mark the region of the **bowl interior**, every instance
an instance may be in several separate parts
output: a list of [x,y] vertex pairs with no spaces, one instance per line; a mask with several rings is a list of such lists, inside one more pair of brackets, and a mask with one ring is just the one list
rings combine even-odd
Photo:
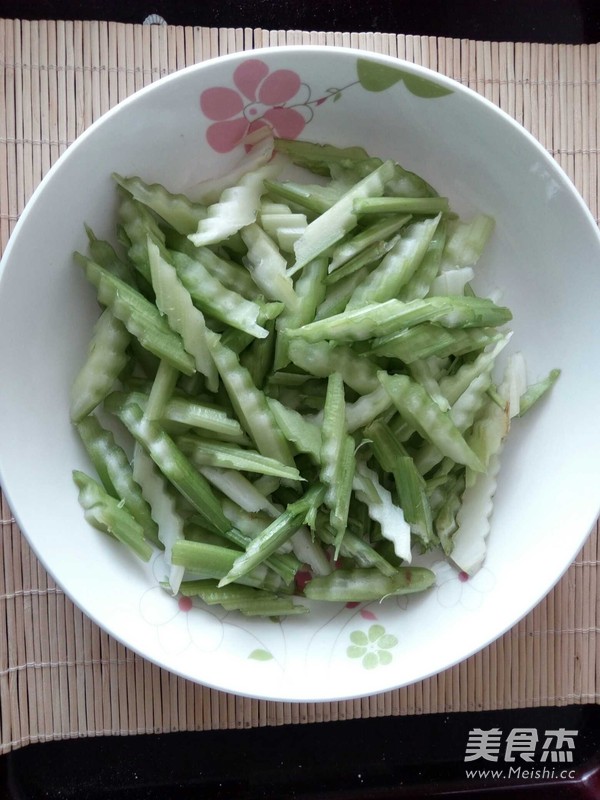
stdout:
[[[600,362],[600,338],[589,331],[600,300],[599,239],[593,220],[566,177],[541,147],[509,118],[477,95],[442,77],[392,59],[348,50],[298,47],[239,54],[192,67],[143,90],[104,117],[78,140],[44,180],[20,221],[4,256],[0,287],[0,360],[4,377],[0,401],[0,474],[11,506],[38,557],[74,601],[110,633],[136,651],[176,673],[220,689],[275,700],[329,700],[361,696],[404,685],[445,669],[480,649],[511,626],[543,597],[575,557],[598,513],[600,427],[597,423],[596,367]],[[246,620],[205,608],[182,608],[156,585],[164,573],[159,556],[148,567],[140,565],[84,522],[71,478],[72,468],[87,469],[86,457],[68,419],[69,387],[82,361],[98,311],[94,292],[72,261],[71,251],[86,248],[84,221],[101,237],[114,238],[115,192],[110,173],[135,174],[179,192],[198,179],[226,172],[241,155],[234,131],[275,109],[295,107],[295,133],[303,139],[364,147],[372,154],[395,159],[433,184],[462,216],[482,210],[496,218],[495,236],[478,269],[477,283],[481,291],[498,290],[514,315],[511,348],[525,353],[532,381],[560,366],[562,378],[534,414],[516,422],[504,452],[485,566],[466,584],[440,557],[433,557],[439,584],[425,596],[349,608],[314,604],[312,615],[279,623]],[[377,650],[382,630],[394,636],[390,662],[368,670],[361,655],[347,650],[357,633],[366,650]],[[285,69],[284,96],[265,89],[267,78]],[[222,88],[217,105],[200,102],[204,92]],[[231,140],[212,126],[228,122]],[[234,83],[234,73],[244,64],[245,79]]]

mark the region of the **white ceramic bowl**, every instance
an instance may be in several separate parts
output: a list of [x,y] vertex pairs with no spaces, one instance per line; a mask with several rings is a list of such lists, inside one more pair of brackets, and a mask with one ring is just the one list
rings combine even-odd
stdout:
[[[502,634],[539,602],[571,563],[594,523],[600,503],[600,429],[597,398],[600,337],[591,331],[600,305],[600,242],[594,221],[570,182],[540,145],[511,119],[477,94],[433,72],[389,58],[357,51],[291,46],[228,56],[188,68],[135,94],[87,130],[50,171],[21,217],[3,259],[0,286],[0,476],[11,506],[37,556],[74,602],[109,633],[145,657],[182,676],[226,691],[275,700],[320,701],[362,696],[409,684],[460,662]],[[175,190],[188,186],[191,176],[222,174],[240,157],[239,141],[251,122],[264,117],[274,123],[278,134],[344,145],[362,144],[374,155],[390,157],[427,178],[464,215],[480,209],[496,217],[496,232],[479,271],[480,288],[501,287],[514,315],[512,348],[525,352],[532,380],[560,366],[562,378],[535,413],[516,423],[505,448],[486,563],[473,579],[462,584],[456,572],[440,560],[437,586],[422,597],[352,607],[318,607],[311,615],[282,622],[253,621],[203,608],[181,607],[155,584],[164,575],[156,563],[145,567],[85,523],[71,478],[72,468],[87,468],[87,461],[68,419],[69,388],[84,355],[97,312],[95,293],[71,261],[72,250],[85,248],[84,220],[101,236],[113,236],[115,195],[110,173],[137,174]],[[383,649],[391,655],[373,669],[363,655]]]

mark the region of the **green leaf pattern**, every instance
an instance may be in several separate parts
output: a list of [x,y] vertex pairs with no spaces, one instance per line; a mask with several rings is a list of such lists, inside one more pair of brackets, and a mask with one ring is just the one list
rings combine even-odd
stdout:
[[268,651],[261,648],[259,648],[254,650],[249,654],[248,658],[259,661],[268,661],[273,659],[273,655]]
[[346,651],[348,658],[360,659],[364,669],[373,669],[379,666],[389,665],[393,658],[391,651],[399,642],[394,635],[386,633],[385,628],[379,624],[372,624],[366,632],[362,630],[355,630],[350,633],[350,644]]
[[443,86],[428,78],[421,77],[410,72],[387,64],[382,64],[359,58],[357,62],[357,71],[359,82],[365,90],[373,92],[381,92],[402,81],[409,92],[418,97],[425,98],[436,98],[451,94],[453,90]]

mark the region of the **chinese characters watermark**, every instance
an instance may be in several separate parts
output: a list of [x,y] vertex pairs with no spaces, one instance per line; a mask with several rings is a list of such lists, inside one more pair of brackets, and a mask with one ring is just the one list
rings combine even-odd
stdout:
[[[515,727],[505,734],[498,726],[488,729],[474,728],[469,731],[464,758],[464,762],[491,762],[497,764],[501,762],[510,765],[508,769],[489,769],[467,770],[467,777],[490,778],[573,778],[575,773],[572,769],[556,769],[554,765],[572,764],[578,731],[563,728],[549,729],[542,732],[535,728]],[[542,769],[534,767],[538,762],[544,765]],[[479,767],[485,766],[480,763]]]

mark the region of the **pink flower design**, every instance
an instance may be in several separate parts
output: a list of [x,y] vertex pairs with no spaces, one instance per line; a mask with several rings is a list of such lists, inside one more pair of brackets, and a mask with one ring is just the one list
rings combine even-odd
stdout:
[[495,577],[486,567],[482,567],[472,577],[463,571],[458,571],[445,561],[436,561],[431,568],[436,573],[437,593],[438,602],[444,607],[449,608],[459,605],[468,610],[477,610],[481,605],[485,596],[493,587],[495,583]]
[[233,81],[236,89],[220,86],[209,88],[201,93],[200,106],[203,113],[211,122],[206,133],[207,142],[217,153],[228,153],[243,141],[246,136],[261,127],[268,126],[273,130],[274,134],[283,138],[295,139],[300,135],[313,113],[309,103],[310,92],[297,73],[288,69],[278,69],[270,72],[267,64],[258,59],[249,59],[236,68],[233,74]]

